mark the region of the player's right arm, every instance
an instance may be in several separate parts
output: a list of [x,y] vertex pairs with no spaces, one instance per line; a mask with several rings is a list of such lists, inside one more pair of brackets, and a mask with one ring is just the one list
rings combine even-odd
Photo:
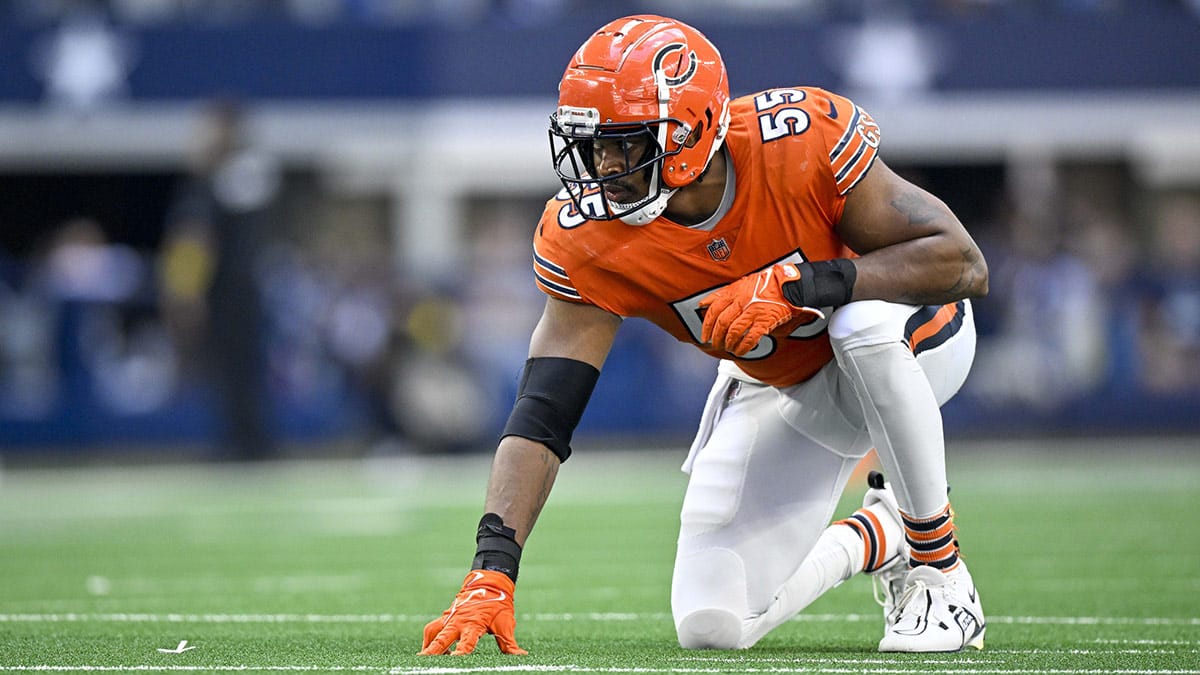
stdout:
[[456,654],[470,653],[483,633],[492,633],[503,653],[524,654],[514,638],[515,622],[512,599],[521,552],[556,479],[559,465],[570,455],[570,437],[581,416],[622,319],[594,306],[549,298],[531,339],[529,354],[514,407],[494,459],[485,502],[485,514],[477,532],[477,554],[462,588],[449,609],[425,627],[422,654],[445,654],[457,640]]
[[[516,541],[523,546],[552,487],[559,465],[564,460],[563,449],[554,450],[545,443],[514,433],[510,425],[499,445],[493,464],[484,512],[499,514],[507,526],[516,531]],[[599,373],[621,323],[621,318],[591,305],[574,303],[548,298],[543,314],[532,335],[529,353],[530,360],[536,362],[542,359],[564,360],[557,365],[568,371],[574,369],[583,370],[582,363]],[[590,384],[586,392],[576,391],[563,394],[576,400],[590,396]],[[582,408],[575,404],[567,404],[575,408],[566,414],[582,413]],[[564,387],[573,387],[580,383],[563,382]]]

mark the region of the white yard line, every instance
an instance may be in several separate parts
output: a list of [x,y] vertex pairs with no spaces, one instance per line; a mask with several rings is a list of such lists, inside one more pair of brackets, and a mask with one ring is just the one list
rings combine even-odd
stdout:
[[[712,668],[588,668],[577,665],[502,665],[502,667],[468,668],[397,668],[389,671],[389,675],[461,675],[471,673],[664,673],[681,674],[704,673],[813,673],[818,674],[867,673],[880,675],[911,674],[913,668],[739,668],[735,670]],[[1110,670],[1090,669],[985,668],[923,668],[919,672],[952,675],[1098,675],[1197,675],[1200,670],[1173,669],[1169,670],[1150,669]]]
[[[61,613],[0,613],[0,623],[53,623],[57,622],[136,623],[199,623],[222,624],[251,623],[397,623],[426,622],[430,619],[425,615],[391,614],[290,614],[178,613],[98,613],[65,612]],[[1200,617],[1184,618],[1160,617],[1048,617],[1026,616],[988,616],[988,622],[994,624],[1070,625],[1200,626]],[[607,621],[621,622],[645,620],[658,621],[669,620],[671,615],[664,613],[582,613],[535,613],[517,615],[521,620],[538,622]],[[803,614],[796,617],[792,621],[824,623],[854,623],[879,621],[879,615],[873,614]]]
[[[912,667],[855,667],[849,658],[846,667],[823,667],[819,664],[808,667],[799,661],[788,667],[739,667],[735,670],[718,668],[688,668],[587,667],[572,664],[554,665],[521,664],[513,665],[481,665],[477,667],[443,667],[439,665],[385,669],[368,665],[58,665],[0,665],[0,671],[7,673],[133,673],[376,673],[392,675],[466,675],[472,673],[668,673],[681,675],[707,673],[809,673],[820,674],[867,673],[881,675],[912,673]],[[982,665],[978,668],[945,667],[932,669],[925,663],[920,672],[949,675],[1100,675],[1200,675],[1199,669],[1132,669],[1108,670],[1077,668],[998,668]]]
[[75,673],[79,671],[102,673],[157,673],[157,671],[180,671],[180,673],[259,673],[259,671],[271,671],[277,673],[330,673],[384,673],[384,669],[371,665],[0,665],[0,670],[9,673]]
[[[503,665],[488,667],[462,667],[394,668],[389,671],[389,675],[465,675],[471,673],[662,673],[683,674],[706,673],[808,673],[821,674],[866,673],[881,675],[900,674],[911,674],[915,670],[910,666],[865,668],[852,665],[845,667],[806,667],[800,662],[788,667],[743,667],[739,664],[737,669],[707,668],[658,668],[612,667],[589,668],[582,665]],[[1134,669],[1112,670],[1077,668],[997,668],[984,665],[978,668],[957,668],[953,667],[933,668],[923,665],[919,672],[952,675],[1097,675],[1101,674],[1118,675],[1191,675],[1200,674],[1200,669]]]

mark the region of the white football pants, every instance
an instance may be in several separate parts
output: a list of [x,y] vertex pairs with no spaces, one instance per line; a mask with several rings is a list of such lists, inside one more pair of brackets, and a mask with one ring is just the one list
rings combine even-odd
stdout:
[[[682,470],[691,474],[684,500],[672,587],[672,609],[680,644],[688,648],[746,648],[808,605],[815,597],[842,581],[804,578],[813,575],[813,561],[803,564],[831,519],[850,474],[861,458],[874,446],[902,510],[916,517],[937,513],[948,501],[940,406],[956,393],[965,380],[975,353],[975,330],[968,301],[960,303],[957,318],[932,335],[936,321],[913,333],[932,314],[929,308],[875,301],[858,301],[832,313],[828,330],[836,358],[808,381],[784,389],[767,386],[745,375],[732,361],[723,361],[703,412],[698,432]],[[916,356],[908,344],[909,336],[919,345]]]

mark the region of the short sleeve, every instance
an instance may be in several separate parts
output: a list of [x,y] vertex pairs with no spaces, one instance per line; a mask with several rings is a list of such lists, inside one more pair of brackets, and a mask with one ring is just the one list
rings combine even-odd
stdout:
[[836,114],[822,116],[823,135],[826,141],[830,165],[838,193],[844,196],[866,175],[876,158],[880,139],[880,130],[878,125],[866,111],[846,98],[826,92],[820,92],[829,98],[830,107]]

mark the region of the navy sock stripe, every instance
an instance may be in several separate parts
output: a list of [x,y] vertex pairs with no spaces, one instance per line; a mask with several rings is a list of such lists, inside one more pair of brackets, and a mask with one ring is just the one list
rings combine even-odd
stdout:
[[941,570],[947,569],[954,566],[958,562],[959,558],[958,554],[955,553],[944,559],[927,563],[928,566]]
[[906,538],[911,548],[917,551],[936,551],[952,543],[954,539],[954,533],[952,532],[944,536],[935,540],[921,541],[916,541],[911,538]]
[[951,514],[947,512],[931,520],[925,521],[915,521],[906,516],[902,516],[905,527],[912,530],[922,532],[934,531],[943,526],[951,520]]
[[864,542],[867,548],[865,559],[871,561],[876,560],[879,544],[876,531],[869,519],[856,511],[851,517],[862,525],[868,537]]

